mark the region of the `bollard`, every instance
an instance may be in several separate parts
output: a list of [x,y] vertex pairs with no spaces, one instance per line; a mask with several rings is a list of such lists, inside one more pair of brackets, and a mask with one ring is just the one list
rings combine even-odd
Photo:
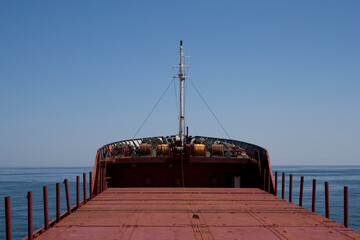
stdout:
[[93,195],[93,191],[92,187],[93,181],[92,176],[92,172],[89,172],[89,186],[90,184],[89,189],[90,193],[89,194],[89,198],[92,199]]
[[86,184],[86,173],[83,173],[83,187],[84,201],[84,205],[87,201],[87,197]]
[[285,173],[282,173],[282,199],[285,199]]
[[12,235],[11,212],[11,199],[8,195],[6,198],[5,196],[5,212],[6,230],[6,240],[12,240]]
[[43,186],[43,196],[44,212],[44,224],[45,230],[48,230],[49,228],[49,221],[48,204],[48,191],[47,186]]
[[76,179],[76,180],[77,185],[76,190],[77,195],[76,200],[77,198],[76,203],[78,209],[80,206],[80,176],[77,176]]
[[315,212],[315,208],[316,192],[316,179],[313,179],[313,183],[312,194],[312,211]]
[[304,177],[302,176],[301,175],[300,189],[299,202],[299,206],[302,206],[303,196],[304,181]]
[[278,173],[276,170],[275,175],[275,196],[277,196],[277,185],[278,177]]
[[293,176],[294,175],[290,174],[289,183],[290,181],[289,186],[289,202],[292,202],[292,190],[293,180]]
[[326,182],[324,183],[325,189],[325,208],[326,218],[330,218],[329,200],[329,186],[328,182]]
[[60,210],[60,183],[56,183],[56,222],[58,223],[60,220],[60,213],[61,215]]
[[66,197],[67,207],[67,211],[69,215],[71,212],[70,198],[69,194],[69,190],[68,179],[66,179],[64,180],[65,188]]
[[28,240],[32,240],[33,238],[33,217],[32,200],[32,193],[33,192],[29,191],[27,196],[28,200]]
[[348,213],[348,186],[344,186],[344,225],[345,227],[349,227],[349,223],[347,222],[349,222]]
[[263,169],[263,190],[266,191],[266,177],[267,169]]

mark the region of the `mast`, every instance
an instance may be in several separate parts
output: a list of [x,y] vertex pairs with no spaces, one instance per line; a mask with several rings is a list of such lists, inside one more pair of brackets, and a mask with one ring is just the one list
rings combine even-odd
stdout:
[[180,40],[180,62],[178,68],[179,66],[179,73],[177,77],[180,81],[180,107],[179,126],[179,136],[183,146],[184,143],[185,129],[185,79],[190,77],[186,76],[185,69],[185,68],[189,66],[185,66],[185,57],[182,44],[182,40]]

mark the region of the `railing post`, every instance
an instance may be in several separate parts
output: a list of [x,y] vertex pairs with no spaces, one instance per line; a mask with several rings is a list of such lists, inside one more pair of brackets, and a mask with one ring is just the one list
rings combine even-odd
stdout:
[[316,194],[316,179],[313,179],[312,195],[312,211],[315,212],[315,208]]
[[344,186],[344,225],[345,227],[349,227],[348,209],[348,186]]
[[28,240],[32,240],[33,238],[33,217],[32,200],[32,193],[33,192],[29,191],[27,196],[28,200]]
[[65,188],[66,197],[67,207],[67,211],[69,215],[71,212],[70,198],[69,191],[68,179],[66,179],[64,180]]
[[328,182],[326,182],[324,183],[325,189],[325,208],[326,218],[330,218],[330,214],[329,199],[329,186]]
[[5,212],[6,230],[6,240],[12,240],[12,231],[11,214],[11,200],[10,196],[6,196],[8,197],[5,197]]
[[277,196],[277,187],[278,177],[278,173],[276,170],[275,175],[275,196]]
[[76,179],[76,185],[77,183],[76,188],[76,192],[77,196],[76,194],[77,198],[76,197],[77,201],[76,199],[77,208],[81,207],[80,206],[80,176],[77,176]]
[[282,173],[282,199],[285,199],[285,173]]
[[86,173],[83,173],[83,187],[84,201],[84,205],[87,201],[87,192],[86,189],[87,191],[86,186]]
[[58,223],[60,220],[60,214],[61,216],[60,209],[60,183],[56,183],[56,222]]
[[48,230],[49,228],[49,221],[48,204],[48,191],[47,186],[43,186],[43,196],[44,212],[44,222],[45,230]]
[[305,177],[301,176],[300,189],[299,202],[299,206],[302,206],[303,198],[303,194],[304,182],[304,178]]
[[92,199],[93,195],[93,191],[92,184],[93,186],[92,172],[89,172],[89,191],[90,191],[89,195],[89,199]]
[[289,183],[289,202],[292,202],[292,190],[293,180],[293,176],[294,175],[290,174]]

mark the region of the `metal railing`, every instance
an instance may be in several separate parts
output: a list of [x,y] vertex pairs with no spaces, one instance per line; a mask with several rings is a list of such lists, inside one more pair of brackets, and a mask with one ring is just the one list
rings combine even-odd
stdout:
[[[88,198],[86,190],[87,187],[86,178],[86,173],[83,173],[83,199],[84,200],[80,201],[80,176],[76,176],[76,205],[72,206],[70,204],[70,197],[68,179],[64,179],[65,191],[66,202],[67,206],[67,210],[61,214],[60,205],[60,183],[56,183],[56,218],[50,221],[49,220],[48,197],[48,190],[47,186],[43,186],[43,198],[44,220],[44,226],[33,232],[33,195],[30,190],[27,195],[28,205],[28,236],[23,239],[24,240],[26,239],[31,240],[51,228],[58,223],[63,219],[78,209],[89,201],[94,197],[93,185],[92,172],[89,172],[89,185],[90,193]],[[5,199],[5,214],[6,236],[6,240],[12,240],[12,233],[11,210],[11,199],[8,195]]]
[[[344,186],[344,199],[343,203],[344,217],[344,226],[349,227],[348,203],[348,186]],[[324,181],[324,189],[325,213],[325,217],[330,219],[330,215],[329,194],[329,183]],[[315,213],[316,207],[316,179],[312,179],[312,201],[311,210]],[[300,181],[299,197],[299,201],[298,205],[302,207],[303,205],[303,200],[304,180],[304,176],[301,176]],[[289,176],[289,191],[288,189],[289,202],[293,201],[292,197],[293,189],[293,176],[291,173]],[[286,181],[285,174],[283,171],[282,176],[282,183],[281,198],[285,200],[285,189]],[[277,191],[278,183],[278,173],[276,170],[275,175],[275,180],[274,195],[276,196],[278,195]],[[270,192],[269,190],[264,187],[269,184],[269,181],[266,185],[264,182],[264,186],[263,190]]]

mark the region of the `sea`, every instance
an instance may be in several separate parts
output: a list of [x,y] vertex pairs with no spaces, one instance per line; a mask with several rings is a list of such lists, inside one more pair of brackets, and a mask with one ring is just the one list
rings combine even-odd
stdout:
[[[83,173],[87,173],[87,181],[89,172],[93,171],[93,167],[59,167],[55,168],[0,168],[0,239],[5,239],[5,212],[4,197],[11,196],[12,229],[13,239],[21,239],[27,236],[27,191],[33,191],[33,230],[35,231],[44,225],[43,220],[43,186],[48,186],[49,214],[50,221],[56,217],[56,194],[56,182],[61,183],[61,212],[66,212],[65,190],[63,180],[68,178],[69,184],[71,206],[76,205],[76,176],[80,176],[82,188],[82,177]],[[292,203],[299,204],[299,196],[300,178],[304,175],[304,186],[303,207],[311,210],[312,200],[312,180],[317,179],[316,206],[316,212],[321,215],[325,216],[324,191],[324,182],[329,182],[330,208],[330,218],[338,222],[343,223],[343,198],[344,186],[348,186],[349,190],[349,226],[355,230],[360,231],[360,166],[272,166],[273,173],[278,172],[278,196],[281,196],[281,176],[283,172],[286,174],[285,197],[288,201],[289,174],[293,174],[293,198]],[[81,193],[81,200],[84,194]],[[89,193],[89,187],[86,192]]]

